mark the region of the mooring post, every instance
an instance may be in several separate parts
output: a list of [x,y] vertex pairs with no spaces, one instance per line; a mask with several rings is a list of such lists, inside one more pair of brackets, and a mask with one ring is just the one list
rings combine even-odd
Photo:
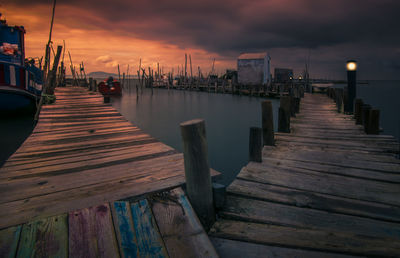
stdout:
[[274,134],[273,115],[273,111],[272,102],[268,100],[261,102],[262,114],[262,128],[263,136],[262,134],[263,141],[263,145],[270,145],[270,146],[274,145]]
[[257,127],[252,127],[250,128],[249,145],[249,161],[260,162],[262,162],[262,129]]
[[278,131],[281,132],[290,133],[290,97],[288,96],[282,96],[280,99],[280,103],[278,121]]
[[380,110],[378,109],[370,109],[369,114],[368,120],[368,124],[366,128],[366,133],[369,134],[379,134],[380,127],[379,129]]
[[298,97],[297,97],[294,99],[295,113],[299,113],[300,111],[300,100],[302,100]]
[[184,165],[185,169],[186,185],[187,193],[193,207],[206,230],[210,228],[215,221],[215,214],[213,200],[212,188],[209,163],[208,160],[208,150],[206,136],[205,123],[203,119],[196,119],[181,123],[180,125],[183,142]]
[[363,104],[364,104],[362,99],[357,99],[355,100],[354,117],[356,121],[356,124],[362,124],[362,118],[361,109]]
[[338,113],[342,113],[343,111],[343,89],[336,88],[338,89],[335,89],[336,102],[337,110]]
[[93,78],[91,77],[89,77],[89,91],[93,91]]
[[296,112],[295,99],[295,97],[294,96],[290,96],[290,115],[291,117],[295,117],[296,115],[295,116]]
[[364,127],[365,133],[367,130],[367,128],[369,124],[369,112],[370,114],[371,106],[369,104],[365,104],[363,105],[362,106],[361,111],[362,123]]

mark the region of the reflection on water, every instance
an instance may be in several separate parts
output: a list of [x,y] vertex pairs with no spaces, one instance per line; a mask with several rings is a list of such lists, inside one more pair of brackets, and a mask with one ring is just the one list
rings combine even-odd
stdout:
[[[145,89],[143,94],[136,95],[136,90],[125,92],[121,98],[112,99],[113,104],[125,118],[137,125],[147,133],[178,150],[182,152],[182,144],[179,125],[181,122],[197,118],[203,118],[206,122],[210,166],[223,174],[222,183],[227,184],[232,181],[242,167],[248,163],[248,148],[249,128],[253,126],[261,127],[261,98],[234,95],[159,89],[154,89],[153,95],[149,89]],[[272,100],[275,120],[278,115],[279,100]],[[277,122],[275,122],[275,130],[277,127]]]

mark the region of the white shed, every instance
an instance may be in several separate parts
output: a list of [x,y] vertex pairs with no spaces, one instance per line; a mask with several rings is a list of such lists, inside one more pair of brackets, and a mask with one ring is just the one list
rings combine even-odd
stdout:
[[270,57],[268,53],[264,52],[260,53],[245,53],[241,54],[238,58],[238,83],[246,85],[259,85],[266,84],[271,81],[270,66]]

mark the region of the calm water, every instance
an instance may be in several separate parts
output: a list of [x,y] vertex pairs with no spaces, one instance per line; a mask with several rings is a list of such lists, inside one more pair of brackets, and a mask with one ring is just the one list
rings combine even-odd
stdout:
[[[122,97],[112,99],[113,106],[117,108],[123,116],[157,139],[182,152],[182,144],[179,123],[196,118],[201,118],[205,120],[210,166],[216,170],[223,173],[222,183],[227,184],[232,181],[241,168],[248,163],[248,149],[249,127],[254,126],[261,127],[261,104],[262,98],[249,97],[226,94],[218,94],[202,92],[189,92],[176,90],[154,89],[153,96],[150,90],[146,89],[137,99],[135,91],[124,93]],[[279,100],[272,100],[275,118],[278,114]]]
[[[122,97],[113,99],[113,106],[117,108],[123,116],[157,139],[182,152],[182,145],[179,126],[181,122],[197,118],[203,118],[206,122],[210,166],[223,173],[222,183],[229,184],[235,177],[242,167],[248,163],[248,149],[249,127],[254,126],[261,127],[261,104],[262,98],[201,92],[190,92],[174,90],[154,89],[153,96],[150,90],[146,89],[137,98],[135,90],[125,92]],[[400,137],[400,119],[398,113],[400,109],[400,81],[372,81],[368,84],[361,84],[357,86],[357,97],[361,97],[364,101],[381,110],[381,125],[384,129],[384,133]],[[277,129],[277,121],[279,101],[272,99],[274,109],[275,129]]]

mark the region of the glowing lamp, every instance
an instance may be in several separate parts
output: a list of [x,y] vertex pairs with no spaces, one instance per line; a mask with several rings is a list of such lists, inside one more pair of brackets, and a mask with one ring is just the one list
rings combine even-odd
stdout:
[[347,64],[346,66],[348,71],[356,71],[357,69],[357,62],[353,60],[349,60],[348,62],[347,60]]

